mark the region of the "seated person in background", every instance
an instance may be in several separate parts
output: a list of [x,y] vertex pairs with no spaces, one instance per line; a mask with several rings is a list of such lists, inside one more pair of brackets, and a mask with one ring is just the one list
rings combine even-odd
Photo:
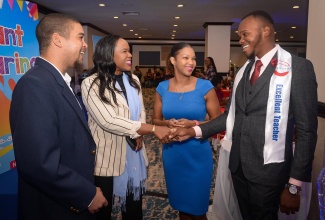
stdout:
[[154,75],[152,71],[151,72],[151,68],[149,68],[146,74],[144,79],[145,79],[144,83],[145,87],[152,87],[153,85],[154,79]]
[[139,68],[139,66],[135,66],[135,71],[134,69],[133,74],[137,76],[138,77],[140,82],[141,82],[142,74],[142,73]]
[[224,95],[221,89],[222,87],[223,78],[221,76],[217,75],[215,75],[212,79],[212,81],[211,82],[214,87],[215,91],[217,95],[220,106],[223,107],[227,104],[228,100]]
[[161,70],[159,68],[155,67],[154,68],[154,86],[156,87],[159,83],[159,82],[163,81],[163,74]]

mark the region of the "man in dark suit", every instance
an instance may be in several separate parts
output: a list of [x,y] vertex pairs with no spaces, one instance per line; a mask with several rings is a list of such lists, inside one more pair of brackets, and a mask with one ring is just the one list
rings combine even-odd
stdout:
[[108,204],[100,189],[95,187],[93,174],[94,170],[95,145],[81,106],[69,85],[71,78],[66,72],[70,68],[82,69],[82,57],[87,47],[84,38],[84,32],[80,23],[72,17],[61,14],[49,14],[42,19],[37,26],[36,33],[39,44],[40,55],[37,59],[34,66],[18,81],[13,93],[10,111],[10,123],[12,132],[14,149],[18,173],[18,218],[36,220],[93,219],[92,213],[96,212],[104,205]]
[[[243,51],[249,60],[237,73],[232,96],[223,115],[202,125],[187,129],[178,129],[172,137],[180,141],[190,137],[200,137],[204,139],[227,129],[225,140],[222,144],[231,148],[229,162],[229,166],[240,209],[243,219],[278,219],[277,214],[280,204],[280,210],[287,214],[299,212],[300,200],[301,182],[311,182],[312,164],[317,138],[317,83],[312,63],[308,60],[290,54],[275,44],[274,25],[272,17],[264,11],[254,11],[243,18],[239,26],[238,33]],[[255,71],[255,67],[259,66],[260,70]],[[293,148],[293,141],[295,137],[295,148]],[[255,82],[251,79],[255,77]]]

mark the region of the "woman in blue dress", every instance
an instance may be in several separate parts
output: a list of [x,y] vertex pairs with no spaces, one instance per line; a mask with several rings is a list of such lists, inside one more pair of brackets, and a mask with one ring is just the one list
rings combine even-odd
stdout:
[[[165,65],[171,65],[174,72],[174,77],[158,84],[156,91],[153,120],[154,124],[172,127],[191,127],[203,123],[208,112],[209,119],[213,119],[221,114],[217,97],[212,84],[207,80],[197,78],[191,75],[196,66],[196,59],[194,50],[189,44],[180,42],[174,45]],[[207,219],[206,214],[208,210],[213,167],[212,152],[209,141],[192,138],[182,142],[175,140],[168,144],[163,145],[162,155],[168,195],[170,204],[174,209],[179,210],[179,219]]]

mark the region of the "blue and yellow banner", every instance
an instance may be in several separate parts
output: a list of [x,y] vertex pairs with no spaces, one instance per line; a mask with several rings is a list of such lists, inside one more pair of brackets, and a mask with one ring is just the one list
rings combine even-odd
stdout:
[[12,92],[17,82],[23,74],[27,72],[34,64],[36,58],[39,54],[38,43],[35,35],[35,31],[38,20],[38,13],[37,4],[26,1],[16,0],[0,0],[0,174],[16,167],[14,156],[11,132],[9,122],[9,111],[11,100]]

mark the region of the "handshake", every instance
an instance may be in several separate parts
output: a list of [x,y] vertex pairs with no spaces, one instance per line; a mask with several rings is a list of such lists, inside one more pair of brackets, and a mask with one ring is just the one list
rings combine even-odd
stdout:
[[156,131],[155,129],[154,135],[158,138],[161,143],[166,144],[170,143],[174,141],[183,141],[195,136],[196,135],[194,130],[195,129],[191,128],[198,124],[198,122],[194,120],[182,119],[177,120],[175,119],[171,119],[167,121],[167,126],[156,126]]

